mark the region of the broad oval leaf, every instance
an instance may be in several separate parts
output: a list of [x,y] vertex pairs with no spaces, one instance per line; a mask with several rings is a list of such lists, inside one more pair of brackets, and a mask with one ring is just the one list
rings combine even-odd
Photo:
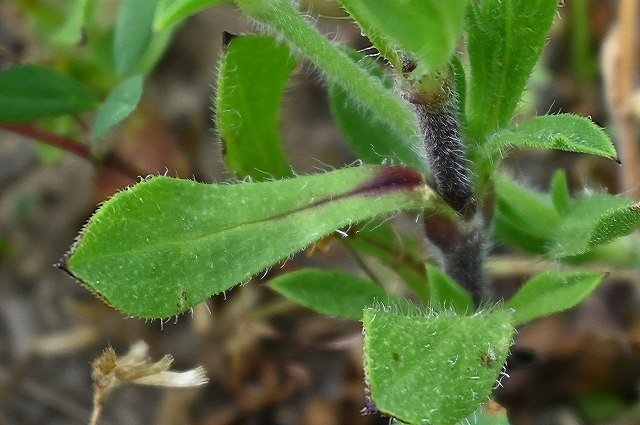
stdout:
[[115,29],[113,49],[116,71],[121,75],[129,73],[138,63],[144,55],[152,39],[152,26],[157,0],[122,0],[118,13]]
[[509,127],[493,135],[487,147],[489,157],[494,157],[500,154],[501,147],[514,146],[561,150],[565,151],[590,154],[617,160],[617,152],[611,139],[604,130],[587,118],[571,114],[559,114],[542,116],[531,119],[521,124]]
[[144,80],[142,75],[135,75],[122,82],[111,91],[98,111],[92,130],[92,137],[102,137],[105,133],[128,117],[136,108],[141,98]]
[[418,61],[425,71],[431,72],[439,70],[447,65],[461,37],[465,12],[468,0],[451,0],[444,2],[440,0],[396,0],[378,1],[356,0],[340,0],[347,10],[351,12],[365,30],[369,29],[374,35],[374,38],[388,38],[398,47],[406,51]]
[[478,408],[479,404],[487,400],[498,379],[510,347],[514,331],[510,313],[503,310],[469,316],[458,316],[448,313],[437,315],[432,313],[404,315],[382,308],[364,310],[364,341],[365,371],[371,397],[376,407],[384,413],[411,424],[426,424],[453,425],[467,417]]
[[237,36],[231,39],[221,60],[219,69],[216,102],[216,121],[222,144],[225,164],[240,177],[251,176],[256,180],[265,180],[275,177],[291,176],[293,172],[285,156],[278,128],[281,103],[288,78],[295,67],[296,62],[289,49],[285,44],[279,43],[272,36]]
[[557,0],[484,0],[480,2],[471,1],[468,16],[468,50],[470,66],[470,80],[466,108],[469,130],[479,143],[483,143],[488,135],[497,130],[506,126],[510,121],[532,70],[539,57],[551,26],[557,7]]
[[277,292],[303,306],[314,310],[323,314],[361,321],[364,308],[380,303],[385,305],[401,303],[400,299],[393,296],[384,289],[373,282],[342,270],[303,269],[285,274],[270,281],[269,286]]
[[0,73],[0,121],[12,123],[29,121],[37,119],[67,114],[74,114],[91,110],[97,106],[97,98],[88,88],[79,82],[65,75],[48,68],[35,65],[24,65],[11,68]]
[[178,24],[190,16],[208,7],[218,4],[229,2],[231,0],[159,0],[154,18],[153,27],[154,31],[159,32]]
[[76,244],[60,265],[114,307],[130,315],[150,318],[167,317],[185,311],[213,295],[227,290],[269,266],[284,259],[337,229],[362,220],[399,210],[418,210],[433,193],[424,185],[421,175],[414,170],[400,167],[357,167],[322,174],[270,182],[223,185],[202,184],[193,181],[161,177],[154,177],[114,196],[95,213],[81,234]]
[[548,271],[534,277],[526,282],[522,288],[505,304],[505,308],[511,308],[515,310],[514,317],[515,325],[522,325],[540,317],[572,308],[580,302],[594,290],[602,281],[605,275],[604,273],[581,271],[564,273],[555,271]]
[[[421,146],[413,133],[409,132],[402,138],[386,123],[377,119],[374,113],[367,109],[359,107],[358,103],[338,84],[331,84],[329,93],[331,109],[338,125],[358,157],[369,164],[384,164],[388,162],[406,165],[427,173],[426,161],[420,155]],[[381,68],[372,59],[360,55],[357,64],[369,73],[382,81],[390,90],[393,84]]]
[[640,227],[640,203],[623,197],[601,194],[602,195],[585,196],[574,200],[571,211],[563,216],[550,242],[549,255],[554,258],[568,257],[586,253],[594,248],[630,234]]

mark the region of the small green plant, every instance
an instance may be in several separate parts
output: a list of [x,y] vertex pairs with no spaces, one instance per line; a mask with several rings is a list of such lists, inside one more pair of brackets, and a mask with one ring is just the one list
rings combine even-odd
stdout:
[[[579,268],[589,261],[614,267],[638,264],[626,247],[640,223],[640,203],[608,194],[570,196],[563,172],[556,172],[549,195],[527,189],[499,171],[499,163],[512,147],[557,149],[618,159],[615,149],[606,133],[586,118],[568,114],[541,116],[523,122],[513,119],[527,81],[539,57],[556,12],[557,0],[450,0],[393,0],[385,1],[339,0],[390,66],[386,70],[376,61],[324,38],[289,0],[236,0],[237,6],[265,29],[262,35],[227,36],[219,71],[215,111],[226,164],[239,178],[253,181],[234,184],[206,184],[161,176],[150,177],[102,204],[59,265],[113,307],[131,316],[162,319],[177,315],[245,281],[329,235],[338,235],[351,249],[373,257],[397,273],[415,295],[411,302],[388,294],[385,286],[341,270],[303,269],[279,276],[269,283],[273,289],[300,304],[326,314],[358,320],[363,322],[366,384],[370,402],[365,411],[382,413],[410,424],[454,424],[467,418],[487,399],[501,377],[516,326],[575,305],[597,287],[606,273]],[[307,176],[296,176],[285,155],[278,131],[279,107],[288,77],[300,59],[313,63],[326,79],[335,119],[364,165]],[[161,43],[150,34],[167,34],[194,11],[221,1],[183,0],[146,2],[123,1],[114,39],[115,71],[122,79],[98,109],[92,133],[97,139],[135,109],[145,72]],[[97,109],[97,97],[77,82],[45,68],[24,65],[0,74],[0,120],[14,124],[55,115]],[[488,244],[500,242],[557,262],[558,268],[532,277],[511,299],[495,304],[496,295],[483,271]],[[440,262],[424,266],[394,234],[384,218],[398,211],[422,212],[424,235],[401,235],[400,239],[426,239]],[[127,39],[132,15],[142,27]],[[465,55],[456,53],[461,40],[465,40]]]

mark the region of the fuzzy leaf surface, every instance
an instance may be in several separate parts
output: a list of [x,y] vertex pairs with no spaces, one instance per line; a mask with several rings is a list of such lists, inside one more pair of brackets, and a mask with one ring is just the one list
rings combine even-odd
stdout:
[[112,128],[128,117],[136,108],[141,98],[144,80],[142,75],[135,75],[122,82],[111,91],[98,111],[96,117],[92,130],[92,137],[101,137]]
[[596,155],[611,159],[617,159],[617,152],[611,139],[604,130],[587,118],[571,114],[559,114],[542,116],[531,119],[521,124],[508,127],[492,136],[488,147],[491,155],[499,154],[500,149],[506,146],[513,146],[552,149]]
[[120,75],[126,74],[132,70],[143,57],[152,39],[152,28],[153,20],[156,8],[157,0],[122,0],[118,13],[115,29],[113,51],[116,70]]
[[287,81],[296,64],[295,60],[287,46],[276,41],[272,36],[235,36],[228,45],[220,64],[216,105],[216,122],[223,146],[223,154],[226,165],[240,177],[251,175],[255,180],[264,180],[275,177],[292,176],[292,171],[284,153],[278,127],[281,103]]
[[208,7],[218,4],[229,2],[231,0],[159,0],[155,14],[153,24],[154,31],[159,32],[180,23],[190,16]]
[[376,304],[388,305],[391,301],[395,305],[401,301],[373,282],[342,270],[303,269],[282,275],[270,281],[269,286],[282,295],[303,306],[314,310],[323,314],[356,320],[362,320],[363,310]]
[[564,273],[555,271],[548,271],[534,277],[526,282],[522,288],[505,304],[505,308],[511,308],[515,310],[514,319],[517,326],[527,323],[537,318],[572,308],[589,295],[602,281],[605,275],[604,273],[582,271]]
[[95,108],[98,102],[96,96],[84,85],[68,76],[59,73],[49,68],[33,65],[21,65],[0,72],[0,121],[12,123],[31,121],[36,119],[67,114],[74,114],[91,110]]
[[[426,162],[419,154],[420,148],[417,144],[418,140],[412,132],[408,131],[404,137],[399,137],[396,130],[387,123],[376,118],[375,113],[368,109],[362,107],[338,84],[330,84],[330,103],[332,112],[339,127],[357,156],[365,162],[370,164],[395,163],[410,166],[423,172],[427,172]],[[381,67],[370,58],[358,55],[357,64],[371,75],[377,78],[390,90],[392,86],[392,81],[384,72]]]
[[[406,51],[422,65],[427,72],[438,71],[446,65],[454,52],[462,33],[465,12],[468,0],[451,0],[444,2],[437,0],[396,0],[378,1],[356,0],[341,0],[341,2],[359,23],[363,22],[363,28],[374,34],[374,38],[388,39],[399,48]],[[384,50],[393,50],[384,45]]]
[[452,425],[464,419],[477,409],[480,403],[486,401],[495,385],[507,355],[514,331],[510,313],[502,310],[471,316],[457,316],[449,313],[405,315],[383,309],[365,309],[363,318],[365,338],[364,346],[365,370],[371,396],[378,409],[407,423]]
[[308,245],[338,229],[356,222],[400,210],[419,210],[432,193],[424,184],[422,176],[413,170],[400,167],[357,167],[321,174],[270,182],[216,185],[159,176],[142,182],[130,189],[119,193],[103,204],[90,220],[75,246],[59,265],[86,285],[112,306],[130,315],[149,318],[168,317],[187,310],[211,296],[229,289],[268,267],[303,249]]
[[602,195],[585,196],[574,200],[571,211],[564,215],[551,240],[549,251],[550,257],[559,258],[583,254],[601,245],[630,234],[640,227],[640,203],[623,197],[601,194]]
[[485,0],[481,2],[470,2],[467,24],[468,28],[468,48],[470,67],[470,81],[467,97],[466,111],[471,134],[482,143],[489,134],[506,126],[510,121],[529,77],[546,41],[557,7],[557,0]]

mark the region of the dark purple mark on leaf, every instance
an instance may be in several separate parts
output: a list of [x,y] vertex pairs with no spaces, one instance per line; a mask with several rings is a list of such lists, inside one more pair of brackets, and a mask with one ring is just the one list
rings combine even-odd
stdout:
[[371,181],[367,182],[346,195],[357,194],[361,193],[365,194],[378,195],[389,191],[412,190],[424,184],[424,179],[421,173],[414,169],[400,166],[392,166],[380,169]]

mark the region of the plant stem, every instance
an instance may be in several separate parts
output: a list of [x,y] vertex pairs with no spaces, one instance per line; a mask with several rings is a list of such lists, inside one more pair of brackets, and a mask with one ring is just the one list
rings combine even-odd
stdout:
[[244,13],[275,30],[300,53],[318,67],[330,81],[339,85],[359,103],[379,116],[379,118],[391,127],[401,140],[409,140],[422,152],[418,138],[418,129],[415,116],[407,105],[391,91],[384,87],[380,81],[363,70],[347,56],[343,50],[327,39],[296,10],[289,0],[237,0],[238,5]]
[[[58,135],[29,124],[13,124],[0,122],[0,129],[12,132],[55,147],[90,161],[95,162],[87,146],[73,139]],[[136,179],[144,173],[141,173],[122,161],[117,156],[109,155],[102,165],[119,172],[131,178]]]

